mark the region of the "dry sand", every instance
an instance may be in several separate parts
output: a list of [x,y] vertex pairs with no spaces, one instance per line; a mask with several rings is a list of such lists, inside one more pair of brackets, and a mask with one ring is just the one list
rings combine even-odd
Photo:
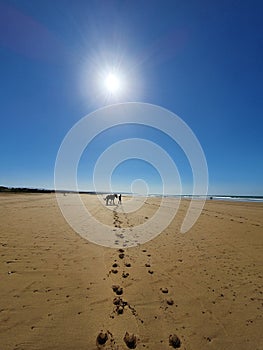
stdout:
[[[145,244],[124,250],[123,256],[117,249],[102,247],[91,243],[82,238],[69,227],[58,208],[55,195],[39,194],[1,194],[0,199],[1,216],[0,229],[0,349],[6,350],[39,349],[126,349],[130,348],[143,349],[173,349],[170,335],[176,334],[180,340],[180,348],[189,350],[218,349],[258,350],[263,349],[262,330],[262,287],[263,203],[243,203],[208,201],[198,221],[187,234],[180,234],[179,229],[190,201],[182,201],[179,211],[173,222],[155,239]],[[158,205],[158,199],[150,199],[142,209],[132,214],[109,210],[100,204],[94,196],[83,195],[84,201],[89,202],[95,216],[115,228],[127,227],[131,229],[153,215]],[[98,344],[106,340],[105,346]],[[103,336],[97,338],[101,331]],[[178,343],[174,337],[174,344]]]

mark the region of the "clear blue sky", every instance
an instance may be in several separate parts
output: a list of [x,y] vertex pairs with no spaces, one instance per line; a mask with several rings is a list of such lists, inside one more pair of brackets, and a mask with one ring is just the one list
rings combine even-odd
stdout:
[[[262,1],[156,1],[18,0],[2,1],[0,3],[0,112],[1,118],[0,185],[53,188],[53,174],[56,155],[61,142],[68,131],[77,121],[95,109],[114,102],[133,101],[147,102],[165,107],[180,116],[191,128],[199,139],[207,159],[210,180],[209,193],[217,194],[263,195],[263,87],[263,29],[262,25],[263,5]],[[126,137],[140,137],[155,140],[168,151],[177,146],[154,131],[135,126],[127,127],[107,133],[107,138],[98,138],[83,155],[79,168],[79,180],[88,191],[92,165],[101,151],[111,143]],[[121,164],[113,174],[122,186],[119,190],[125,190],[125,183],[141,177],[154,186],[160,181],[153,167],[139,161]],[[98,76],[103,70],[117,64],[125,75],[126,92],[113,100],[105,98]],[[178,156],[178,168],[186,192],[191,180],[190,168],[183,156]]]

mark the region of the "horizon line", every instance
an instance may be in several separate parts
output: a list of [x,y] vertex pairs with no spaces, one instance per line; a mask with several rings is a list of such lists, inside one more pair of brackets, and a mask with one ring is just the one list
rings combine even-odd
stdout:
[[[135,194],[138,195],[144,195],[137,192],[114,191],[111,192],[107,191],[99,191],[81,190],[77,191],[66,189],[59,189],[59,190],[47,188],[31,187],[12,187],[0,185],[0,193],[3,192],[21,191],[21,192],[25,191],[31,192],[29,191],[36,192],[54,192],[52,193],[59,192],[64,193],[68,192],[69,193],[92,194],[96,194],[117,193],[133,195]],[[255,198],[262,198],[263,194],[261,195],[244,195],[224,194],[213,194],[209,193],[205,194],[194,194],[196,195],[186,193],[182,194],[173,194],[169,193],[165,194],[161,193],[150,193],[146,195],[149,196],[180,196],[195,197],[199,196],[212,197],[231,197],[250,198],[248,197]]]

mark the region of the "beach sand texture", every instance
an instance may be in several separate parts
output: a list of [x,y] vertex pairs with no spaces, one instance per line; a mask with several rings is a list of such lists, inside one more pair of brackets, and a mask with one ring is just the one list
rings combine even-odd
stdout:
[[[92,349],[171,349],[177,346],[186,350],[216,349],[263,350],[262,286],[263,268],[262,248],[263,244],[263,203],[252,203],[207,201],[201,216],[191,230],[185,234],[180,234],[180,227],[189,204],[189,200],[183,200],[175,219],[160,235],[145,244],[122,251],[96,245],[80,237],[67,223],[61,213],[54,194],[1,194],[0,199],[1,216],[0,230],[0,349],[6,350],[39,349]],[[126,227],[131,229],[151,217],[158,207],[159,199],[151,197],[142,208],[134,213],[126,213],[120,210],[109,210],[92,195],[81,195],[95,217],[117,230]],[[177,335],[180,340],[172,339],[171,335]]]

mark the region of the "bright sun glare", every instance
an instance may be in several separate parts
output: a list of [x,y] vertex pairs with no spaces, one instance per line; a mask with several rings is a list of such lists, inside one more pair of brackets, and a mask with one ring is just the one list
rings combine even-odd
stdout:
[[111,74],[108,74],[105,80],[105,85],[109,93],[113,94],[117,92],[120,88],[120,81],[118,77],[114,74],[110,73]]

